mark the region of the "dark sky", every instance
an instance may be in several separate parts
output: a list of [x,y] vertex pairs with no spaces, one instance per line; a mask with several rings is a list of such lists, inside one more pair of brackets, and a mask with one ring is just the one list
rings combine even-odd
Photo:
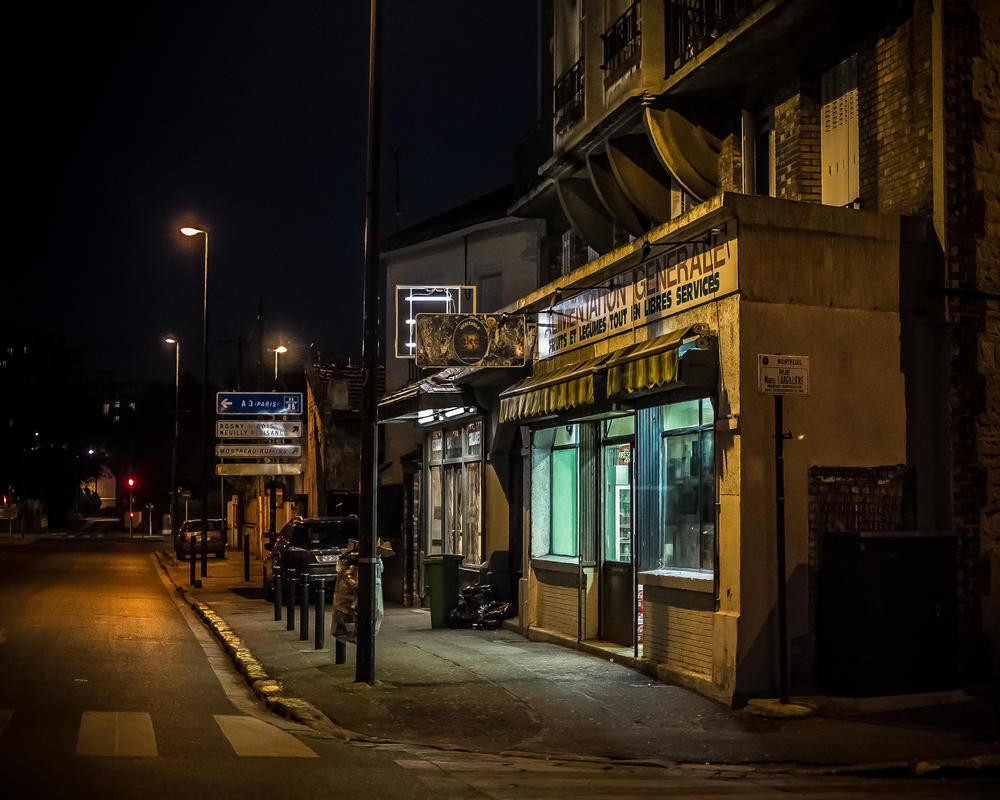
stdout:
[[[64,334],[87,345],[92,366],[113,369],[121,379],[171,375],[172,353],[160,340],[169,331],[182,337],[182,368],[200,375],[202,242],[177,235],[179,224],[198,222],[211,229],[209,261],[213,375],[223,376],[236,364],[236,337],[252,335],[258,296],[265,302],[266,339],[344,353],[359,352],[367,85],[368,1],[147,2],[32,5],[8,16],[5,38],[9,126],[16,142],[8,151],[14,212],[8,223],[3,292],[6,320],[13,325]],[[512,145],[537,119],[535,0],[384,0],[383,235],[510,182]],[[395,210],[393,148],[400,152],[401,214]]]

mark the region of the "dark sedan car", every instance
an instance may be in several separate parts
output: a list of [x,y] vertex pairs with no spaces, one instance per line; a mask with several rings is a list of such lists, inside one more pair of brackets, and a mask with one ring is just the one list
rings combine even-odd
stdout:
[[[201,538],[204,534],[205,528],[204,519],[191,519],[184,522],[175,536],[174,547],[177,557],[181,559],[190,554],[193,535],[197,534],[198,538],[195,553],[196,558],[201,553]],[[226,536],[226,528],[224,519],[208,519],[207,547],[208,553],[214,553],[217,558],[225,558]]]
[[281,529],[273,543],[266,543],[264,548],[270,551],[263,561],[263,586],[266,598],[272,600],[274,589],[274,567],[293,570],[298,574],[308,573],[315,576],[324,576],[328,590],[335,584],[337,563],[342,549],[346,548],[349,540],[358,538],[358,520],[354,517],[322,517],[306,519],[300,518],[291,521]]

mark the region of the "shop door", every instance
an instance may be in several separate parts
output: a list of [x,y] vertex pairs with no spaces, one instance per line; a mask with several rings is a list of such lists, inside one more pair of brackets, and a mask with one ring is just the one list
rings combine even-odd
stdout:
[[462,554],[463,531],[465,518],[463,502],[463,465],[458,464],[444,466],[444,518],[445,523],[443,532],[445,553]]
[[634,579],[632,557],[633,528],[632,499],[632,466],[635,444],[629,440],[605,444],[602,448],[600,522],[601,583],[599,590],[601,613],[601,639],[626,646],[633,646],[634,617]]

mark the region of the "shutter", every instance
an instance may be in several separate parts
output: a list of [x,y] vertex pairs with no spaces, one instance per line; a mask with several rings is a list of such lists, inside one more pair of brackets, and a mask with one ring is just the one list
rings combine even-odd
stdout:
[[825,73],[821,80],[821,154],[822,176],[822,203],[831,205],[842,206],[852,202],[859,196],[857,55],[853,55]]

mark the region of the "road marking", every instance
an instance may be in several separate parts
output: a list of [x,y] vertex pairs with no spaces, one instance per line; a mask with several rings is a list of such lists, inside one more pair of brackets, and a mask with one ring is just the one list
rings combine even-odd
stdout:
[[319,757],[316,753],[290,734],[264,721],[247,716],[227,715],[213,715],[217,723],[238,756],[285,757],[304,757],[308,758]]
[[2,735],[5,729],[13,714],[13,709],[0,709],[0,735]]
[[150,715],[144,712],[98,712],[88,711],[83,713],[80,725],[76,751],[76,755],[103,756],[158,756],[155,736]]

